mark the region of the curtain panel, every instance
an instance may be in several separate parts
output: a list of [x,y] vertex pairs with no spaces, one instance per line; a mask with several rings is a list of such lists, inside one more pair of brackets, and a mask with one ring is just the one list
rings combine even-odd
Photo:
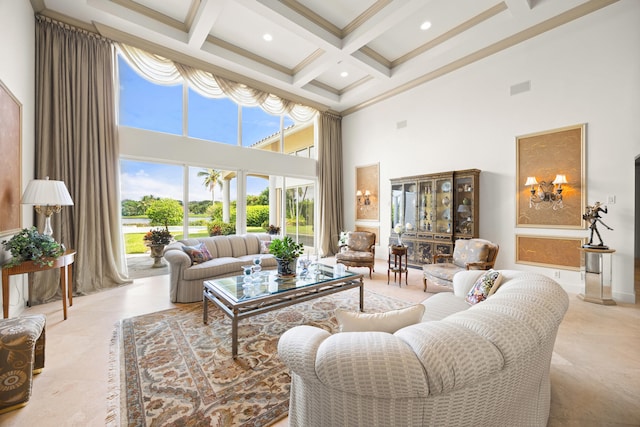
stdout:
[[323,256],[332,256],[338,252],[338,240],[340,231],[344,230],[344,211],[342,170],[343,166],[342,145],[341,117],[327,112],[321,112],[320,116],[318,134],[319,143],[318,156],[319,206],[320,211],[319,238],[319,248]]
[[[42,178],[46,176],[66,183],[74,203],[54,216],[54,237],[77,252],[73,283],[75,294],[83,295],[131,282],[126,277],[126,263],[120,227],[119,160],[114,89],[114,68],[115,52],[111,42],[99,36],[38,15],[36,21],[36,105],[35,146],[36,177]],[[60,293],[58,282],[39,274],[34,288],[34,302],[45,302]]]

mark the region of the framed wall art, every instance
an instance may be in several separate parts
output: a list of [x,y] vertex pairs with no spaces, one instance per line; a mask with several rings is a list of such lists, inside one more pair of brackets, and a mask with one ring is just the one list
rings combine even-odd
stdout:
[[583,229],[585,225],[582,216],[585,207],[586,191],[585,166],[585,137],[586,123],[573,126],[516,137],[516,194],[516,223],[517,227]]
[[21,228],[21,170],[21,133],[22,105],[4,84],[0,80],[0,153],[3,153],[0,157],[0,236],[13,234]]
[[379,221],[379,163],[369,165],[356,167],[356,188],[354,193],[356,201],[356,220],[364,220]]
[[585,244],[587,239],[583,238],[522,235],[516,235],[516,263],[578,271],[580,268],[580,254],[579,250],[583,244]]

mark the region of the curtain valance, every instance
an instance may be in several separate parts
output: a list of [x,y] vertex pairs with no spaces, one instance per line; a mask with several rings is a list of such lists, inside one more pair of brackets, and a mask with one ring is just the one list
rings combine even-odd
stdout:
[[191,88],[203,96],[211,98],[227,97],[244,106],[258,106],[270,114],[276,115],[287,114],[297,122],[306,122],[313,119],[317,113],[316,109],[290,101],[260,90],[251,88],[244,84],[220,77],[209,72],[197,69],[190,66],[174,62],[168,59],[119,42],[118,47],[129,64],[143,77],[155,83],[163,85],[173,85],[181,83],[184,79]]

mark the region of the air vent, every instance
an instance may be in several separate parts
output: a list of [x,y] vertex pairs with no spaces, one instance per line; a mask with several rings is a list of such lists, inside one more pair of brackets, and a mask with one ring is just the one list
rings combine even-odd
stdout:
[[530,81],[526,81],[511,86],[510,89],[510,94],[511,96],[516,95],[520,93],[526,92],[531,90],[531,83]]

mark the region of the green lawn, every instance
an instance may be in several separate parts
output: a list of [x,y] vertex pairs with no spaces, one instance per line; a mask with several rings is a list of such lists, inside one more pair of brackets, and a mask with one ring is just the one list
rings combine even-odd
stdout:
[[[133,254],[144,253],[148,251],[148,250],[144,243],[143,238],[146,232],[141,233],[129,233],[125,234],[125,250],[126,254]],[[207,237],[209,233],[205,231],[200,233],[192,233],[188,236],[192,238],[203,237]],[[183,238],[183,234],[178,234],[173,236],[175,240],[179,240]]]

